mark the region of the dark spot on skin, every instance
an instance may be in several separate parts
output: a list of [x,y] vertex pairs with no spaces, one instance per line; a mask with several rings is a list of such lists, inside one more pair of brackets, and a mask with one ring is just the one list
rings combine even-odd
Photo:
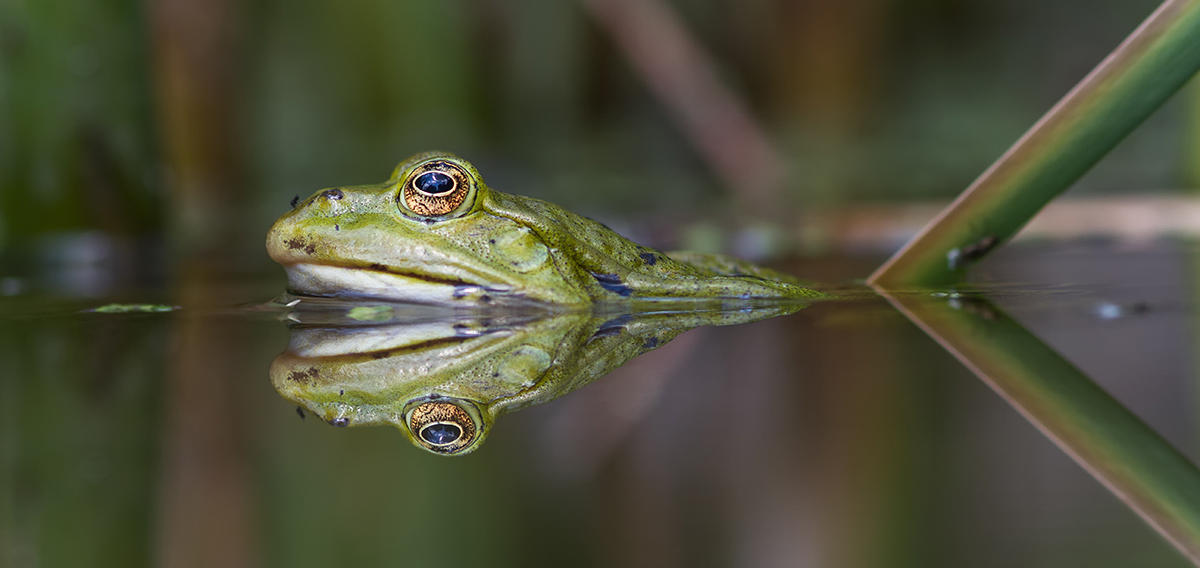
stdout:
[[642,349],[648,350],[656,348],[659,344],[659,341],[657,337],[651,337],[642,345]]
[[657,261],[657,256],[652,253],[640,253],[639,255],[644,262],[649,265],[655,265]]
[[290,204],[293,209],[297,206],[300,201],[300,196],[297,194],[291,199]]
[[489,243],[491,244],[495,244],[496,243],[495,239],[489,239]]
[[332,189],[326,190],[323,194],[327,199],[334,200],[341,200],[344,196],[344,195],[341,189],[336,189]]
[[331,421],[330,424],[336,427],[345,427],[349,425],[350,419],[346,417],[338,417]]
[[344,389],[340,389],[339,391],[339,395],[342,396],[344,396]]
[[289,250],[302,250],[308,254],[314,254],[316,251],[316,246],[300,238],[293,238],[285,241],[285,244]]
[[377,351],[369,353],[371,357],[376,360],[387,358],[389,356],[387,351]]
[[624,328],[628,323],[634,319],[632,315],[627,314],[609,320],[600,325],[599,328],[602,329],[615,327]]
[[378,263],[373,263],[368,266],[372,270],[384,272],[388,272],[388,267],[382,264]]
[[454,331],[456,337],[476,337],[482,334],[479,331],[464,324],[455,324],[452,328]]
[[441,397],[441,395],[436,393],[434,393],[429,396],[429,399],[433,400],[436,399],[440,399]]
[[624,328],[618,327],[602,329],[596,331],[588,340],[589,343],[602,338],[619,336],[624,330]]
[[288,380],[305,384],[312,384],[319,375],[319,371],[316,367],[311,367],[304,371],[294,371],[288,374]]
[[632,315],[625,315],[609,320],[601,324],[589,339],[588,342],[605,337],[610,337],[620,335],[625,329],[627,323],[632,319]]
[[298,406],[296,408],[296,412],[301,419],[303,420],[307,417],[306,416],[302,408]]
[[335,231],[340,231],[340,225],[336,224],[335,225]]
[[480,301],[484,303],[490,303],[492,300],[490,296],[485,294],[480,297]]
[[623,283],[617,275],[613,274],[602,274],[592,273],[592,275],[603,289],[614,292],[623,297],[627,297],[631,295],[633,290]]
[[499,373],[498,372],[494,372],[492,375],[493,378],[498,377],[499,377]]

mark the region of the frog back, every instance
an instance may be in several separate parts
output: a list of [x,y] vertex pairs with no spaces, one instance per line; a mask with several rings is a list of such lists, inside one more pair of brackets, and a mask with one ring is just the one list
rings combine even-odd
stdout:
[[584,290],[594,301],[628,298],[716,299],[721,298],[779,298],[812,299],[824,296],[790,276],[728,256],[683,252],[665,253],[630,241],[602,224],[544,201],[490,190],[483,207],[489,213],[507,217],[529,228],[550,248],[558,270],[568,282]]

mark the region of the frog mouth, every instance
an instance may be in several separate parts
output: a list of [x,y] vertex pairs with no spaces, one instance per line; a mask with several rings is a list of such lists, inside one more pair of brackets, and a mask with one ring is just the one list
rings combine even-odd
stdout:
[[307,263],[298,263],[286,267],[290,292],[302,295],[382,299],[395,301],[428,304],[460,304],[466,302],[492,303],[500,301],[517,299],[522,297],[513,293],[512,285],[491,283],[483,284],[467,282],[459,278],[440,275],[398,272],[381,265],[363,266],[343,266]]

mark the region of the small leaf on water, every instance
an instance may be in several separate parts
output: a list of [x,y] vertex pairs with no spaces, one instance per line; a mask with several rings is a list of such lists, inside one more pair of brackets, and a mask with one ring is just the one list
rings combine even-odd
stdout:
[[119,304],[115,303],[83,311],[86,313],[151,313],[168,312],[180,309],[180,306],[175,306],[152,304]]
[[349,318],[359,321],[385,321],[391,319],[392,315],[392,308],[389,306],[363,306],[351,309],[348,313]]

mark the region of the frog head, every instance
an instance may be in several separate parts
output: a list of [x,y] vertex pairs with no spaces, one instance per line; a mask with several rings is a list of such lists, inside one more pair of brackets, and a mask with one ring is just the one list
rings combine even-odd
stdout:
[[267,241],[268,254],[287,269],[290,291],[303,295],[377,298],[433,304],[581,303],[586,300],[586,292],[558,271],[546,240],[522,220],[504,214],[494,201],[495,195],[470,163],[449,153],[431,152],[416,155],[400,163],[389,180],[375,185],[346,186],[322,190],[295,205],[271,227]]

